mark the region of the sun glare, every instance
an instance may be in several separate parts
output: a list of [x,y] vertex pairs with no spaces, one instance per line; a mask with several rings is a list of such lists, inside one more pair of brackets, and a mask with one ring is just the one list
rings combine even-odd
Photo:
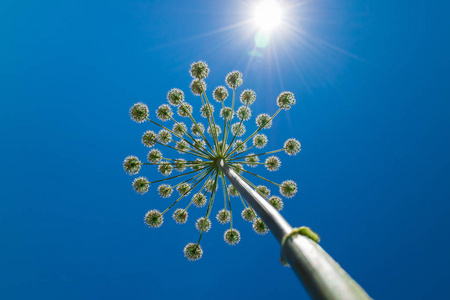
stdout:
[[253,19],[256,25],[262,30],[267,31],[271,31],[280,25],[282,16],[282,12],[281,8],[278,3],[274,0],[265,0],[258,3],[255,7]]

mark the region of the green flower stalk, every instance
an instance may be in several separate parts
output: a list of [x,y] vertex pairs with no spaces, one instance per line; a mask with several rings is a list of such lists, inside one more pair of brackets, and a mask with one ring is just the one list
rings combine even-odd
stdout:
[[[282,198],[292,198],[298,193],[298,185],[292,180],[278,181],[278,176],[273,179],[268,179],[248,170],[262,165],[272,173],[281,169],[281,159],[273,154],[284,151],[288,156],[296,156],[301,150],[301,143],[293,138],[288,139],[281,148],[257,153],[268,145],[268,136],[259,132],[271,128],[274,118],[283,110],[289,110],[297,103],[293,93],[285,91],[277,97],[276,102],[279,108],[270,114],[262,113],[255,118],[256,130],[247,134],[245,123],[252,118],[251,107],[256,101],[256,92],[250,89],[242,91],[239,98],[241,106],[237,108],[236,91],[243,83],[242,74],[238,71],[232,71],[226,75],[225,82],[232,92],[228,101],[229,93],[225,86],[217,86],[212,93],[212,98],[220,105],[217,110],[206,94],[206,80],[211,70],[203,60],[192,64],[189,72],[193,79],[190,85],[191,94],[201,97],[195,99],[202,117],[207,120],[202,125],[193,114],[193,105],[186,103],[186,96],[180,88],[173,88],[167,94],[167,104],[161,104],[155,111],[156,118],[150,116],[148,106],[140,102],[133,105],[129,112],[131,119],[138,123],[148,122],[156,127],[151,130],[146,130],[141,137],[145,147],[152,148],[147,155],[148,163],[143,163],[135,156],[126,157],[123,164],[126,174],[135,175],[152,165],[164,178],[151,181],[142,176],[135,178],[132,184],[134,190],[141,195],[148,192],[153,183],[168,181],[157,186],[158,195],[163,198],[170,198],[176,194],[171,204],[162,211],[151,209],[145,214],[144,221],[150,228],[158,228],[162,226],[165,214],[172,210],[172,217],[174,222],[181,225],[188,223],[189,209],[203,209],[205,215],[195,221],[195,227],[199,233],[198,241],[188,243],[183,250],[184,256],[190,261],[200,260],[204,253],[201,244],[203,234],[211,230],[214,216],[217,222],[228,227],[224,232],[224,241],[233,247],[241,241],[241,232],[235,228],[236,209],[244,220],[250,222],[253,229],[258,235],[264,235],[271,231],[281,245],[283,262],[289,262],[299,277],[303,280],[311,294],[318,299],[369,299],[367,295],[317,244],[319,237],[308,227],[292,228],[279,213],[285,207]],[[271,195],[271,190],[267,185],[274,186],[273,190],[280,195]],[[264,182],[256,186],[249,178]],[[223,191],[223,206],[221,202],[219,188]],[[311,256],[306,249],[313,249],[315,254]],[[164,153],[154,147],[163,147]],[[179,117],[184,118],[185,122],[178,121]],[[173,154],[185,156],[175,158]],[[173,125],[163,125],[172,121]],[[177,111],[175,116],[172,108]],[[222,127],[217,122],[223,122]],[[247,148],[247,142],[252,145]],[[315,264],[315,260],[321,263]]]

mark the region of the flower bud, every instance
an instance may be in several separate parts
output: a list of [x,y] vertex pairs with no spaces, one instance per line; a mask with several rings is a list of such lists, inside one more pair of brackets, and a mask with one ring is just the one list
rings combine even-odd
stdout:
[[284,204],[281,198],[277,196],[272,196],[268,201],[273,207],[279,211],[283,210]]
[[139,171],[141,167],[141,163],[139,159],[135,156],[129,156],[125,158],[123,165],[126,172],[127,173],[130,175],[137,174]]
[[263,185],[260,185],[256,187],[256,192],[262,196],[266,198],[270,196],[270,191],[267,187]]
[[159,107],[156,111],[156,115],[159,120],[164,121],[170,120],[173,114],[173,113],[169,105],[165,104],[164,104],[160,106]]
[[186,167],[187,161],[181,158],[180,159],[176,159],[174,165],[174,167],[177,171],[182,172],[186,169]]
[[256,95],[255,91],[254,91],[250,89],[246,89],[241,93],[240,98],[241,103],[245,104],[243,105],[248,105],[248,106],[254,103],[256,99]]
[[213,92],[213,98],[218,102],[223,102],[228,97],[228,93],[227,89],[223,86],[219,86],[215,88]]
[[249,207],[247,208],[246,208],[242,211],[241,215],[244,220],[252,222],[252,221],[256,219],[256,213]]
[[272,120],[269,118],[271,118],[268,114],[264,113],[259,115],[258,116],[256,119],[256,124],[260,127],[264,129],[269,129],[272,125]]
[[287,110],[291,108],[291,106],[295,104],[296,102],[295,98],[293,93],[289,92],[283,92],[278,96],[277,101],[277,105],[283,109]]
[[227,84],[229,87],[234,89],[240,86],[243,82],[242,78],[242,74],[238,71],[233,71],[229,73],[228,73],[225,80]]
[[266,135],[262,134],[258,134],[253,137],[253,144],[256,148],[261,149],[265,147],[268,141],[268,139]]
[[135,191],[141,194],[143,194],[147,192],[149,188],[149,181],[144,177],[139,177],[134,179],[133,184],[132,184]]
[[288,155],[295,155],[299,152],[301,151],[301,143],[297,140],[293,138],[290,139],[289,139],[284,143],[284,147],[285,151]]
[[253,154],[255,153],[249,153],[245,159],[246,165],[253,168],[253,167],[257,167],[259,161],[259,157],[255,155]]
[[162,162],[158,167],[158,170],[162,175],[167,176],[171,174],[173,169],[173,167],[170,163],[166,162]]
[[280,166],[281,166],[281,162],[279,158],[275,156],[270,156],[265,160],[265,164],[266,168],[270,171],[275,171],[279,170]]
[[288,198],[292,198],[297,192],[297,185],[294,181],[290,180],[283,181],[280,187],[280,192],[284,197]]
[[159,142],[165,145],[166,145],[172,140],[172,136],[170,132],[167,130],[163,129],[161,130],[160,130],[158,134],[158,138]]
[[152,149],[148,154],[148,160],[152,163],[159,163],[161,161],[162,157],[162,152],[157,149]]
[[266,224],[259,218],[257,218],[253,223],[253,228],[256,233],[263,235],[265,235],[268,231],[269,230]]
[[200,79],[205,79],[208,75],[210,70],[207,65],[206,62],[202,61],[198,61],[191,64],[190,74],[193,78]]
[[184,103],[181,103],[179,107],[178,106],[177,114],[182,117],[188,117],[192,115],[193,109],[192,105],[186,102],[182,102]]
[[191,83],[190,87],[193,94],[199,96],[204,92],[206,91],[206,83],[202,80],[198,79],[194,79]]
[[150,227],[157,228],[161,226],[163,222],[163,216],[158,210],[154,209],[147,212],[144,219],[145,223]]
[[236,113],[236,114],[238,118],[242,121],[246,121],[250,119],[251,117],[251,110],[250,108],[245,106],[240,106]]
[[235,245],[239,243],[240,239],[240,235],[239,231],[233,228],[226,230],[224,234],[224,240],[230,245]]
[[142,137],[142,142],[145,146],[150,147],[154,146],[157,141],[157,134],[154,132],[150,130],[149,130],[145,132]]
[[173,191],[173,188],[169,185],[165,184],[161,184],[158,188],[158,192],[161,197],[163,198],[167,198],[171,196]]
[[186,258],[190,261],[194,261],[198,260],[202,257],[203,253],[203,251],[200,245],[198,244],[192,243],[190,243],[186,245],[183,251]]
[[225,209],[221,209],[217,215],[216,214],[216,219],[222,224],[224,224],[230,222],[231,215],[229,211]]
[[187,221],[188,213],[184,209],[178,208],[180,209],[176,209],[173,215],[173,219],[175,220],[177,224],[185,224]]
[[195,225],[197,229],[201,232],[208,232],[210,230],[211,226],[211,221],[208,219],[204,219],[206,218],[202,217],[197,220]]
[[231,126],[231,130],[233,134],[233,135],[238,136],[242,136],[246,131],[244,124],[240,124],[240,122],[236,122]]
[[143,122],[147,119],[149,112],[147,105],[144,104],[139,102],[139,103],[134,104],[130,109],[129,113],[132,120],[138,123],[142,123]]
[[174,88],[170,90],[167,95],[167,99],[170,105],[177,106],[181,104],[184,100],[184,93],[182,90],[175,88]]

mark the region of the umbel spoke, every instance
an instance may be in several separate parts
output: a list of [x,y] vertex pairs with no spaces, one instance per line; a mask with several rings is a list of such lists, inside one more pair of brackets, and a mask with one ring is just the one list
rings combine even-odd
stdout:
[[[186,102],[184,93],[181,89],[173,88],[167,93],[167,103],[162,104],[155,110],[158,122],[149,117],[149,108],[144,104],[139,102],[132,106],[129,113],[132,120],[138,123],[147,121],[158,128],[159,132],[148,130],[142,135],[142,143],[147,147],[151,148],[147,156],[148,162],[142,162],[137,156],[127,156],[122,164],[127,174],[137,175],[145,164],[144,172],[151,168],[156,168],[163,178],[150,181],[144,176],[135,177],[131,185],[138,194],[146,194],[152,185],[158,183],[157,192],[163,198],[171,198],[174,192],[179,194],[163,212],[153,208],[145,214],[144,221],[150,228],[158,228],[162,226],[166,214],[173,209],[173,219],[178,225],[189,223],[189,209],[205,209],[203,217],[193,221],[199,233],[198,240],[188,243],[184,248],[184,256],[192,262],[202,258],[204,251],[201,244],[202,238],[211,228],[212,222],[216,221],[229,227],[224,232],[224,241],[230,245],[237,245],[241,239],[241,232],[236,228],[236,205],[243,208],[241,215],[244,220],[251,222],[252,229],[258,234],[266,234],[270,231],[281,245],[281,263],[290,265],[314,299],[371,299],[362,288],[318,245],[321,237],[308,227],[292,228],[278,211],[286,207],[281,198],[294,198],[299,190],[294,180],[273,181],[245,168],[263,166],[270,172],[278,171],[282,166],[279,154],[296,155],[301,151],[301,143],[293,138],[287,139],[282,148],[260,151],[268,145],[269,136],[260,132],[271,127],[272,123],[282,110],[288,111],[297,102],[292,92],[281,92],[275,101],[279,108],[271,115],[263,113],[256,117],[257,130],[245,137],[245,122],[251,119],[251,105],[256,101],[256,93],[249,89],[238,91],[243,82],[241,73],[237,71],[229,72],[224,79],[227,87],[232,90],[231,104],[225,105],[229,93],[226,86],[218,86],[213,91],[212,98],[218,102],[221,109],[219,114],[223,121],[223,128],[218,127],[219,121],[214,115],[215,108],[208,98],[205,80],[209,74],[209,67],[204,61],[198,61],[191,64],[190,73],[193,79],[190,85],[191,92],[200,99],[196,102],[201,104],[200,111],[206,125],[196,120],[193,115],[194,107]],[[182,118],[192,123],[186,124],[173,118],[173,109]],[[252,179],[270,184],[270,188],[264,185],[257,185],[248,179],[250,175]],[[173,153],[189,155],[187,159],[171,157]],[[219,188],[223,191],[223,208],[221,201],[215,201],[220,195]],[[237,108],[236,92],[240,93],[239,101],[242,105]],[[163,147],[167,153],[154,148],[155,144]],[[168,126],[160,124],[162,122],[174,123]],[[251,140],[252,145],[248,148],[246,143]],[[175,171],[181,174],[169,176]]]

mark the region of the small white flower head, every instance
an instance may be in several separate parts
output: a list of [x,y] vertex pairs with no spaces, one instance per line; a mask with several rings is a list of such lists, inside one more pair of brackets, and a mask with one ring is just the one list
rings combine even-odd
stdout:
[[264,129],[269,129],[272,125],[272,120],[269,118],[271,118],[268,114],[264,113],[263,113],[259,115],[258,116],[256,119],[256,124],[260,127]]
[[185,141],[183,140],[181,140],[176,143],[176,148],[178,151],[178,152],[182,154],[188,152],[186,151],[190,150],[190,148],[189,144]]
[[244,220],[252,222],[252,221],[256,219],[256,213],[249,207],[247,208],[246,208],[242,211],[241,215]]
[[150,227],[157,228],[161,226],[163,222],[163,216],[158,210],[154,209],[147,212],[144,219],[145,223]]
[[257,218],[253,223],[253,228],[256,233],[263,235],[265,235],[268,231],[269,230],[266,224],[259,218]]
[[204,92],[206,91],[206,83],[202,80],[198,79],[194,79],[191,83],[190,87],[193,94],[199,96]]
[[198,260],[202,257],[203,253],[203,251],[200,245],[195,243],[190,243],[186,245],[183,251],[186,258],[190,261],[194,261]]
[[180,159],[176,159],[174,165],[174,167],[177,171],[182,172],[186,169],[186,167],[187,161],[181,158]]
[[214,106],[213,106],[209,104],[205,103],[205,104],[201,106],[200,110],[201,114],[202,117],[207,118],[211,117],[214,111]]
[[193,199],[192,199],[195,206],[201,208],[199,207],[204,207],[206,204],[207,200],[206,196],[202,193],[198,192],[200,193],[196,193],[193,197]]
[[224,144],[224,143],[223,141],[219,141],[218,144],[218,148],[222,150],[220,151],[227,149],[228,149],[229,144],[228,146],[228,144]]
[[275,171],[279,170],[279,169],[281,165],[281,161],[278,157],[274,156],[269,156],[265,161],[265,165],[267,169],[267,170],[271,171]]
[[196,149],[204,149],[206,145],[205,141],[202,139],[195,139],[194,143],[193,144]]
[[130,156],[126,157],[123,163],[124,168],[127,174],[128,173],[130,175],[137,174],[139,171],[141,167],[141,161],[135,156]]
[[242,78],[242,74],[238,71],[233,71],[229,73],[228,73],[225,80],[227,84],[230,88],[234,89],[240,86],[243,82]]
[[163,129],[159,131],[158,135],[158,139],[160,143],[167,145],[172,139],[172,134],[167,130]]
[[258,185],[256,189],[256,192],[260,194],[262,196],[266,198],[270,196],[270,188],[269,190],[266,186],[262,185]]
[[247,149],[247,145],[242,140],[238,139],[237,139],[233,145],[233,149],[237,149],[236,151],[237,153],[245,151]]
[[258,134],[253,137],[253,144],[256,148],[260,149],[264,148],[267,144],[268,140],[267,136],[263,134]]
[[293,138],[286,140],[286,142],[284,144],[284,148],[285,152],[289,155],[295,155],[299,152],[301,151],[301,143],[297,140]]
[[173,126],[172,131],[179,136],[183,136],[186,131],[187,133],[187,128],[185,124],[182,122],[178,122],[180,123],[175,123]]
[[173,167],[170,163],[166,162],[162,162],[158,167],[158,170],[162,175],[167,176],[171,174],[173,169]]
[[230,245],[235,245],[239,243],[240,239],[240,234],[238,230],[232,228],[227,230],[226,230],[224,234],[224,241]]
[[177,224],[184,224],[187,222],[188,214],[184,209],[178,208],[180,209],[176,209],[172,217],[173,217]]
[[293,93],[289,92],[283,92],[278,96],[277,101],[277,105],[283,109],[287,110],[291,108],[291,106],[295,104],[296,102],[295,98]]
[[241,120],[246,121],[250,119],[251,117],[251,110],[250,108],[245,106],[240,106],[242,107],[239,107],[236,113],[237,117]]
[[195,226],[200,232],[205,231],[203,232],[208,232],[211,228],[211,221],[208,219],[204,219],[206,218],[202,217],[198,219],[197,220]]
[[222,224],[224,224],[230,222],[231,215],[229,211],[225,209],[221,209],[217,215],[216,214],[216,219]]
[[191,129],[192,132],[194,136],[201,136],[202,133],[204,133],[205,129],[204,125],[201,123],[194,124],[196,123],[192,124]]
[[231,130],[233,134],[233,135],[238,136],[242,136],[246,131],[244,124],[240,124],[240,122],[236,122],[231,126]]
[[292,198],[297,192],[297,185],[294,181],[290,180],[283,181],[280,187],[280,192],[284,197],[288,198]]
[[232,166],[232,170],[233,169],[235,173],[240,174],[242,173],[244,169],[243,168],[242,164],[236,163],[235,162]]
[[230,196],[235,197],[239,196],[239,192],[236,189],[232,184],[229,184],[228,189],[228,194],[229,192]]
[[170,106],[166,104],[162,104],[164,105],[159,106],[157,110],[156,111],[156,115],[158,119],[162,121],[166,121],[170,119],[172,117],[173,113]]
[[191,190],[191,185],[187,183],[182,183],[176,188],[180,195],[180,196],[184,195],[185,196],[189,194]]
[[198,79],[205,79],[208,75],[210,70],[208,67],[207,63],[203,61],[199,61],[191,64],[191,66],[190,73],[191,77]]
[[159,195],[163,198],[167,198],[171,196],[173,191],[173,189],[170,185],[164,184],[160,184],[162,185],[158,186],[158,191]]
[[217,183],[212,179],[208,179],[210,180],[206,181],[205,186],[205,190],[209,191],[210,192],[217,191],[218,187]]
[[204,161],[199,158],[198,157],[195,161],[195,163],[192,163],[192,165],[191,169],[195,171],[198,171],[204,166],[200,164]]
[[148,157],[148,161],[153,163],[157,163],[161,161],[162,157],[162,153],[158,149],[154,149],[150,151],[149,150]]
[[268,201],[273,207],[279,211],[283,210],[284,204],[281,198],[277,196],[272,196]]
[[215,88],[213,92],[213,98],[218,102],[223,102],[228,97],[228,93],[227,89],[223,86],[219,86]]
[[254,153],[250,153],[245,159],[246,165],[253,168],[253,167],[257,167],[257,166],[259,162],[260,161],[258,155],[257,157]]
[[186,102],[182,102],[184,103],[181,103],[179,107],[178,106],[177,114],[182,117],[188,117],[192,115],[193,109],[192,105]]
[[150,130],[149,130],[145,132],[142,137],[142,142],[145,146],[150,147],[154,146],[157,141],[157,134],[154,132]]
[[143,194],[147,192],[149,188],[149,181],[144,177],[139,177],[134,179],[133,184],[132,184],[135,191],[141,194]]
[[216,125],[211,125],[213,126],[209,126],[207,130],[208,134],[209,134],[214,137],[215,136],[216,136],[220,135],[221,131],[221,130],[220,126]]
[[147,105],[144,104],[139,102],[139,103],[134,104],[130,109],[129,113],[132,120],[138,123],[142,123],[143,122],[147,119],[149,112]]
[[234,113],[232,109],[229,107],[223,107],[220,111],[220,117],[221,117],[225,120],[230,120],[234,117]]
[[245,104],[243,105],[248,105],[248,106],[254,103],[256,99],[256,95],[255,91],[254,91],[250,89],[246,89],[241,93],[240,98],[241,103]]
[[184,100],[184,92],[181,90],[177,88],[174,88],[170,90],[167,95],[167,99],[170,105],[177,106],[181,104]]

